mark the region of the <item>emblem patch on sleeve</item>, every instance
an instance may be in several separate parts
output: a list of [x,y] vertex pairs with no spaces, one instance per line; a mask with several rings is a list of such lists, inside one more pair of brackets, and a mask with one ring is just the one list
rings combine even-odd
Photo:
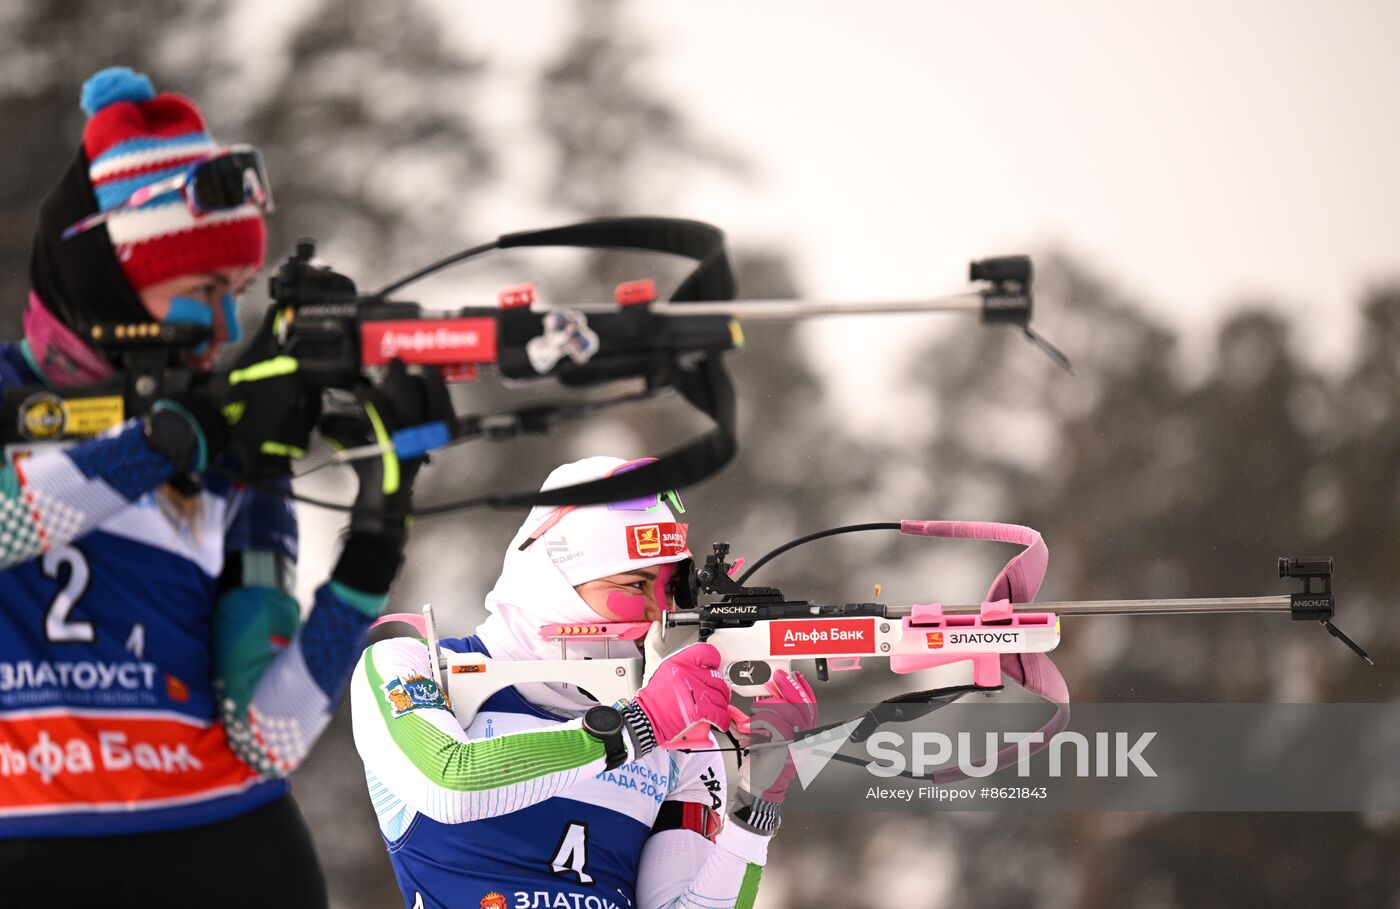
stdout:
[[399,717],[414,710],[433,708],[450,708],[449,701],[436,683],[427,677],[417,674],[413,674],[400,678],[395,678],[382,685],[386,701],[393,708],[393,717]]

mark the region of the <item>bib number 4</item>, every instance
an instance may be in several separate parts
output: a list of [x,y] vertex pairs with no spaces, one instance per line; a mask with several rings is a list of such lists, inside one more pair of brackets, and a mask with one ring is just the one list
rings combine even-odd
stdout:
[[571,874],[576,875],[580,884],[589,885],[594,883],[594,878],[584,870],[587,860],[587,825],[580,822],[570,822],[564,832],[551,862],[553,873],[557,875]]

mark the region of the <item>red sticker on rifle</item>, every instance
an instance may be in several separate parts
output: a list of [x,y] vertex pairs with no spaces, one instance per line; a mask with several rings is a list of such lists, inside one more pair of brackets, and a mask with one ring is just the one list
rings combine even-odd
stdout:
[[460,318],[417,320],[369,321],[361,324],[361,361],[366,366],[382,365],[398,357],[407,364],[446,365],[495,362],[497,358],[496,322],[491,318]]
[[770,637],[770,654],[776,656],[873,653],[875,646],[875,620],[871,618],[846,619],[774,621],[769,623]]
[[662,522],[643,525],[631,525],[627,527],[627,544],[629,557],[635,559],[644,559],[657,557],[683,555],[687,550],[687,537],[688,525],[683,523]]

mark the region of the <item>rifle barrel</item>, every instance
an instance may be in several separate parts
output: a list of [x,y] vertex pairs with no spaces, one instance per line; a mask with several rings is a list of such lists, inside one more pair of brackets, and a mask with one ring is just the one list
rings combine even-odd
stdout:
[[[1025,611],[1047,611],[1063,616],[1106,615],[1175,615],[1198,614],[1291,612],[1292,604],[1289,595],[1256,597],[1202,598],[1039,602],[1014,604],[1016,608]],[[952,605],[943,607],[946,614],[976,614],[981,611],[978,605]],[[902,617],[910,614],[911,606],[893,606],[886,611],[890,617]]]
[[[1059,616],[1120,615],[1193,615],[1235,613],[1291,613],[1293,609],[1292,598],[1287,595],[1250,597],[1037,602],[1012,604],[1020,612],[1052,612]],[[678,627],[700,623],[700,614],[694,611],[669,612],[670,625]],[[975,615],[981,612],[980,604],[958,604],[943,606],[944,613],[950,615]],[[882,617],[896,619],[909,616],[913,608],[908,605],[886,606]],[[840,616],[820,613],[821,607],[813,603],[809,612],[813,618],[831,618]]]
[[[656,302],[649,305],[651,313],[661,316],[726,316],[748,321],[790,321],[834,315],[858,315],[929,312],[953,312],[982,313],[983,297],[978,293],[965,293],[942,297],[905,300],[861,301],[820,301],[785,299],[750,299],[734,301],[682,303]],[[552,309],[566,309],[587,314],[619,311],[619,305],[612,303],[585,303],[581,304],[535,304],[531,311],[546,312]]]

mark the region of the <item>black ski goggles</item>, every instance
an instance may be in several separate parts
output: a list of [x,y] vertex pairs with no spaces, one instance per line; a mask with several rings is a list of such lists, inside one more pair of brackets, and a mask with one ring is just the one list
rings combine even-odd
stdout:
[[698,585],[695,562],[692,557],[675,563],[675,570],[667,586],[666,592],[675,609],[680,610],[693,610],[699,606]]

